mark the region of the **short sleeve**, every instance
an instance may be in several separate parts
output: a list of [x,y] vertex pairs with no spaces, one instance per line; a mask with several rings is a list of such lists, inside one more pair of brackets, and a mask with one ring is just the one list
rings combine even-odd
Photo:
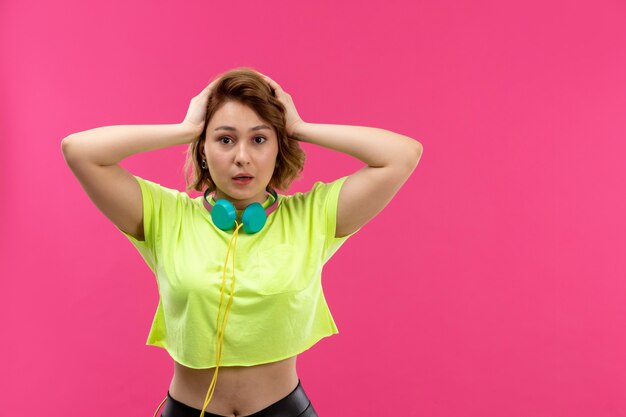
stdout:
[[159,229],[159,225],[155,220],[159,218],[162,206],[162,197],[163,193],[161,185],[134,175],[139,184],[142,196],[143,224],[145,240],[141,241],[128,233],[118,228],[118,229],[133,245],[138,250],[149,267],[154,271],[156,266],[156,239]]
[[329,183],[316,182],[312,190],[316,194],[315,198],[321,203],[325,227],[325,237],[324,262],[326,262],[343,244],[349,238],[359,231],[361,228],[345,236],[339,238],[335,237],[337,220],[337,214],[339,194],[342,186],[348,176],[345,176]]

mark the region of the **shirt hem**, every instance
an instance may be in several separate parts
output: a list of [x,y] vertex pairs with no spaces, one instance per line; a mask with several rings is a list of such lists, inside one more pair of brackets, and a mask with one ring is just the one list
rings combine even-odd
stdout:
[[[269,359],[253,363],[247,363],[243,361],[233,361],[229,362],[222,360],[220,362],[220,367],[231,366],[252,366],[275,362],[289,358],[300,354],[306,351],[323,339],[339,333],[339,330],[334,330],[329,333],[322,334],[304,347],[293,352]],[[173,359],[177,362],[187,367],[194,369],[207,369],[214,368],[214,365],[208,366],[197,365],[180,358],[162,341],[156,341],[152,342],[148,341],[145,346],[152,346],[164,349],[169,355]]]

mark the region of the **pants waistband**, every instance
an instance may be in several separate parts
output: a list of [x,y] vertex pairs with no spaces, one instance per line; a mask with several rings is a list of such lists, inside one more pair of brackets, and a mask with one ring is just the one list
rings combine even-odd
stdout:
[[[263,409],[247,417],[298,417],[305,411],[310,404],[310,401],[305,392],[299,379],[298,384],[292,392],[283,398]],[[197,409],[172,398],[168,390],[166,403],[165,403],[161,417],[199,417],[202,411],[201,409]],[[204,417],[227,417],[221,415],[210,413],[205,410]]]

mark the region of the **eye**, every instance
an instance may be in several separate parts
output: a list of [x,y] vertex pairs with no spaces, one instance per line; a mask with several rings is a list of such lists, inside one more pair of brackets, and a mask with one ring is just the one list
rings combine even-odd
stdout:
[[260,138],[264,140],[261,142],[255,142],[260,144],[263,143],[267,140],[265,137],[261,136],[257,136],[256,135],[255,140]]
[[224,136],[219,138],[218,137],[218,141],[220,141],[220,143],[225,143],[221,141],[223,140],[221,139],[226,139],[231,140],[231,138]]

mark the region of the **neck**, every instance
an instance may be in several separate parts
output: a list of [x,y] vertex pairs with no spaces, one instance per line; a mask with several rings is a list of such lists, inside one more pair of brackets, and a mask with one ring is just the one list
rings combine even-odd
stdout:
[[248,200],[237,200],[223,196],[217,191],[212,194],[213,203],[221,199],[225,199],[231,202],[235,208],[238,214],[242,213],[245,208],[251,204],[257,202],[266,208],[273,200],[273,198],[267,190],[265,190],[263,196],[260,198],[255,198]]

